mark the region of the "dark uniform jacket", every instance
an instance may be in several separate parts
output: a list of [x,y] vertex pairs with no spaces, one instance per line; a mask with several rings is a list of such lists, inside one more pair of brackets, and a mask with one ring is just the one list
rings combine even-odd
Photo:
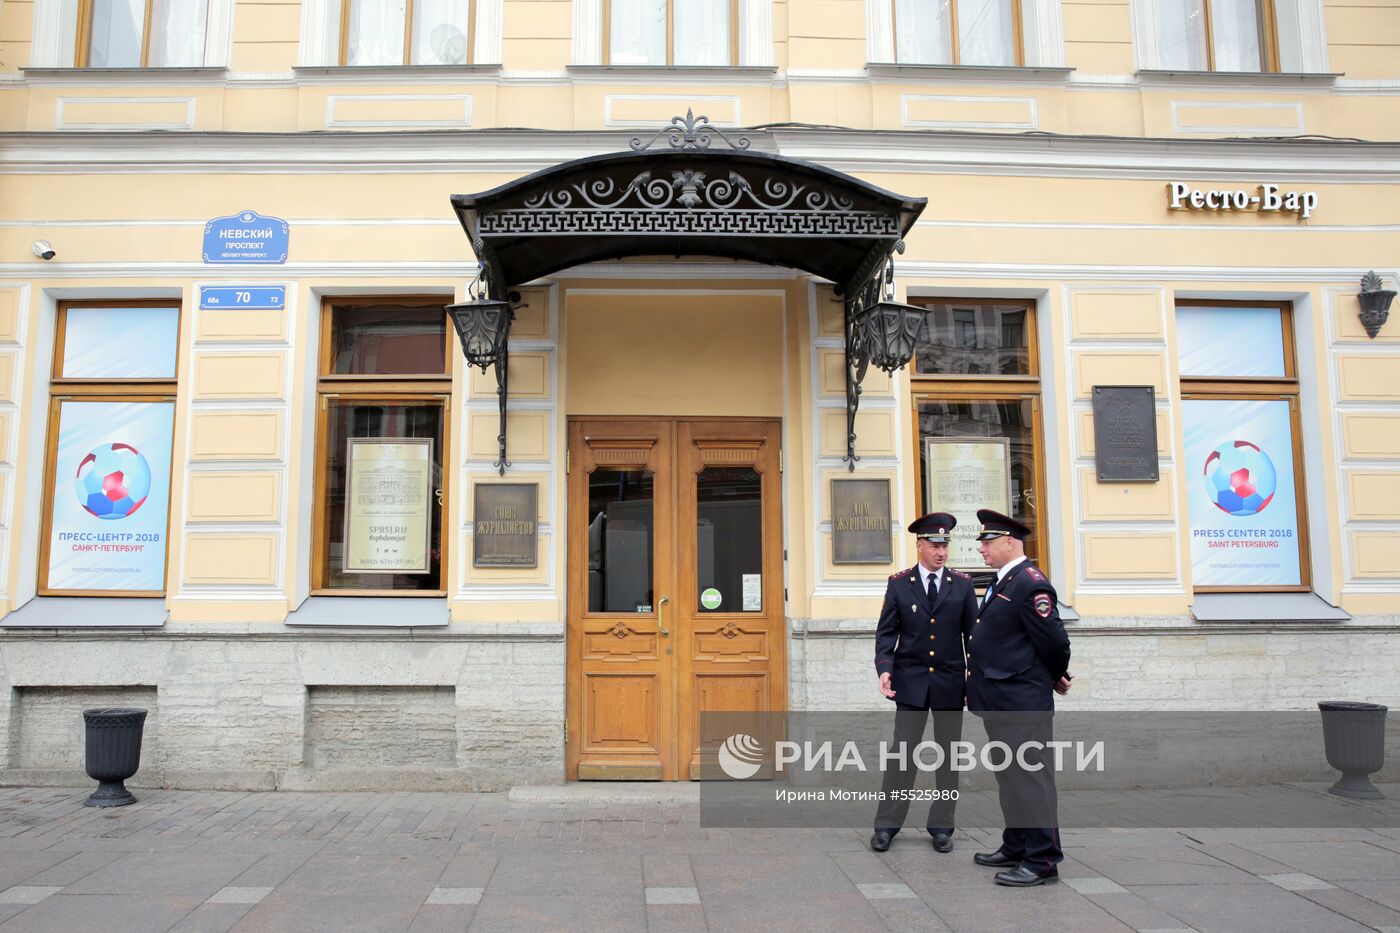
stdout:
[[1070,658],[1069,638],[1058,615],[1057,593],[1044,574],[1027,560],[1013,567],[996,588],[991,600],[981,606],[967,644],[969,675],[967,685],[969,710],[978,711],[1045,711],[1054,709],[1052,685],[1067,672]]
[[932,603],[924,589],[918,565],[890,576],[876,632],[875,666],[878,674],[891,671],[896,702],[930,709],[961,710],[964,705],[966,671],[963,640],[976,620],[977,601],[973,583],[966,574],[944,567],[943,580]]

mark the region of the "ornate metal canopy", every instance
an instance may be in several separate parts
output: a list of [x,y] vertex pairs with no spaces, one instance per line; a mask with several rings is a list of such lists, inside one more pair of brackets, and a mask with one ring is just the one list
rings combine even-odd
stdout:
[[[582,263],[633,256],[705,256],[731,258],[798,269],[833,281],[845,299],[848,318],[865,308],[868,295],[928,201],[903,197],[839,172],[805,161],[750,151],[748,139],[732,141],[706,120],[688,113],[646,141],[634,138],[631,151],[601,155],[563,163],[476,195],[452,195],[451,202],[478,256],[491,299],[505,300],[512,288]],[[718,139],[732,148],[710,147]],[[853,435],[848,450],[854,464]],[[650,148],[662,140],[668,148]]]

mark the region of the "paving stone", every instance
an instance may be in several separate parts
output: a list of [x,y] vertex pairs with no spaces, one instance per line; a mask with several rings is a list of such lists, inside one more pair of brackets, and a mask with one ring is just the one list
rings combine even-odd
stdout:
[[700,905],[680,905],[648,906],[646,910],[646,926],[649,933],[698,933],[709,929],[703,909]]
[[68,886],[65,893],[77,895],[97,894],[192,895],[202,901],[244,872],[258,857],[246,854],[144,852],[130,854],[114,861]]
[[278,887],[278,891],[312,896],[329,895],[358,896],[380,894],[387,896],[413,896],[420,905],[441,876],[442,866],[439,860],[398,855],[343,855],[338,852],[323,850],[295,871]]
[[65,886],[75,883],[95,871],[123,857],[123,853],[110,851],[72,851],[63,853],[64,859],[26,879],[27,883],[32,884]]
[[322,933],[331,929],[339,933],[382,933],[389,930],[406,930],[413,922],[422,904],[422,897],[378,893],[366,895],[336,894],[309,894],[277,890],[248,911],[231,929],[240,933]]
[[253,906],[252,904],[236,903],[214,903],[206,902],[182,918],[175,926],[170,929],[169,933],[227,933]]
[[186,896],[113,894],[104,896],[90,896],[61,893],[50,897],[12,917],[0,926],[4,933],[72,933],[83,930],[139,931],[166,930],[199,905],[201,898]]
[[1327,881],[1352,880],[1384,880],[1400,878],[1400,854],[1368,843],[1357,845],[1339,845],[1323,842],[1302,842],[1288,845],[1247,845],[1248,848],[1268,858]]
[[63,887],[53,886],[17,885],[0,892],[0,903],[32,905],[40,902],[49,897],[62,891]]
[[1310,933],[1323,930],[1333,933],[1345,933],[1369,929],[1299,895],[1267,884],[1199,885],[1188,887],[1176,885],[1130,885],[1130,890],[1178,917],[1192,928],[1203,933],[1240,933],[1244,931],[1268,931],[1272,933]]
[[856,884],[857,889],[869,900],[877,900],[907,898],[918,898],[908,886],[900,881],[892,883],[862,883]]
[[435,887],[424,903],[431,905],[475,905],[479,902],[483,893],[483,888],[475,887]]
[[1300,891],[1321,890],[1330,889],[1336,886],[1311,875],[1303,873],[1287,873],[1260,876],[1265,880],[1286,890],[1296,892]]
[[930,907],[917,898],[871,900],[872,907],[888,929],[905,933],[949,933],[950,929]]
[[29,881],[35,876],[70,858],[69,852],[35,851],[0,852],[0,889]]
[[1400,931],[1400,911],[1389,908],[1359,894],[1339,888],[1333,888],[1326,890],[1311,890],[1298,892],[1304,897],[1350,919],[1378,929],[1391,926]]
[[1357,894],[1393,910],[1400,911],[1400,878],[1386,881],[1362,881],[1342,880],[1337,882],[1338,887]]
[[649,886],[644,889],[645,902],[648,906],[657,905],[676,905],[699,904],[700,900],[697,888],[690,886]]
[[544,894],[533,896],[494,896],[489,891],[475,909],[471,927],[473,932],[515,930],[537,933],[542,929],[595,930],[604,933],[611,931],[643,931],[647,929],[647,912],[638,896],[635,901],[623,901],[609,897],[555,896]]
[[1126,889],[1109,879],[1097,877],[1068,877],[1061,880],[1080,894],[1091,895],[1116,894],[1127,893]]
[[1120,885],[1151,884],[1235,884],[1262,883],[1255,875],[1237,868],[1183,843],[1169,845],[1116,848],[1106,847],[1075,850],[1074,858]]
[[409,928],[409,933],[465,933],[473,922],[475,911],[474,906],[461,904],[425,904],[415,916],[412,924]]
[[266,896],[272,892],[273,888],[264,886],[255,887],[245,886],[226,886],[210,896],[206,903],[213,904],[256,904],[261,902]]
[[654,854],[643,856],[643,881],[646,886],[678,887],[693,886],[695,882],[689,859],[685,854]]

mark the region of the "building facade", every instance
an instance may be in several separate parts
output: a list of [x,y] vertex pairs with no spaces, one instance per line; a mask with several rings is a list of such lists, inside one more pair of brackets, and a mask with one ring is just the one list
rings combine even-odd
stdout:
[[[79,708],[120,704],[149,708],[144,777],[176,787],[489,788],[572,779],[689,779],[704,709],[883,709],[872,667],[874,621],[888,575],[914,562],[905,524],[927,510],[951,508],[967,531],[977,503],[1005,509],[1034,528],[1029,550],[1056,585],[1075,648],[1073,708],[1301,709],[1325,698],[1400,702],[1400,325],[1366,329],[1361,302],[1397,286],[1400,196],[1400,10],[1331,0],[1263,0],[1234,12],[1207,0],[963,0],[937,8],[904,0],[444,0],[440,3],[0,0],[0,645],[5,781],[71,780],[82,761]],[[865,205],[907,205],[881,236],[897,300],[915,306],[912,360],[892,373],[866,366],[851,421],[851,285],[823,272],[869,232],[852,219]],[[488,298],[514,305],[503,371],[471,367],[444,308]],[[629,238],[668,210],[687,237]],[[706,210],[728,218],[724,237],[691,236]],[[719,130],[686,148],[687,110]],[[981,572],[966,535],[953,542],[953,564]],[[493,282],[506,267],[547,273]]]

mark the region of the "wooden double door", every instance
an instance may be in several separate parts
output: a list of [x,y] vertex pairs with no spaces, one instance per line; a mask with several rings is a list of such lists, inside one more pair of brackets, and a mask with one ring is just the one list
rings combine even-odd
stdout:
[[569,422],[567,777],[585,780],[684,780],[698,776],[702,711],[779,711],[786,708],[784,589],[782,571],[780,423],[774,420],[578,418]]

